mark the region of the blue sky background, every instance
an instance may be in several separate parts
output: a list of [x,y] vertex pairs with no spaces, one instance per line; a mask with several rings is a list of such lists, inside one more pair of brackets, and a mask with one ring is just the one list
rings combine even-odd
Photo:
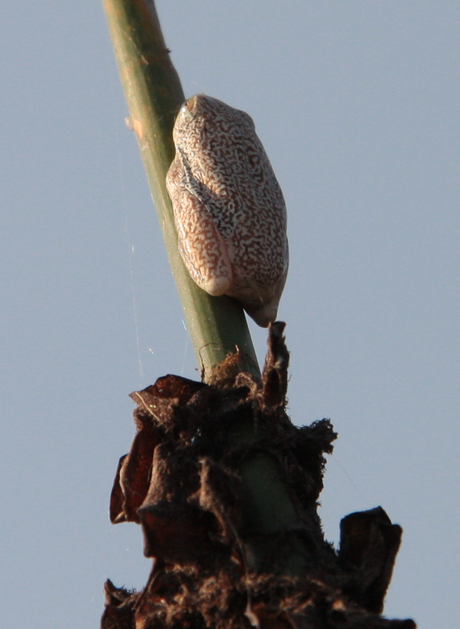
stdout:
[[[279,312],[291,351],[290,414],[297,425],[329,416],[340,436],[329,459],[320,511],[327,538],[337,543],[340,517],[381,504],[405,532],[385,610],[388,617],[414,617],[421,629],[450,629],[457,614],[459,579],[460,317],[459,36],[460,2],[439,0],[269,1],[159,0],[157,5],[165,36],[187,97],[203,91],[251,114],[282,186],[288,204],[291,269]],[[76,3],[5,0],[0,7],[1,74],[0,161],[1,350],[0,593],[3,627],[44,629],[99,627],[104,579],[129,587],[143,587],[151,564],[143,557],[141,530],[134,524],[111,526],[107,513],[108,499],[119,456],[127,452],[134,433],[130,393],[169,372],[197,379],[198,375],[134,136],[123,124],[127,111],[100,3],[86,0]],[[266,333],[251,323],[258,355],[264,359]]]

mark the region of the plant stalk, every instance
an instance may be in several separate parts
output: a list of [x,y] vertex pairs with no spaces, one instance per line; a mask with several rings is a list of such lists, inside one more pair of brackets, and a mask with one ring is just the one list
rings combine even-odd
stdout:
[[260,371],[244,313],[239,303],[227,296],[212,297],[198,287],[191,278],[181,259],[177,242],[177,235],[171,203],[165,184],[166,175],[175,153],[172,135],[175,117],[185,99],[177,73],[171,62],[164,40],[153,0],[103,0],[111,37],[130,114],[128,123],[136,135],[152,195],[159,219],[171,267],[184,311],[187,327],[192,340],[197,361],[204,381],[211,382],[216,367],[230,354],[238,352],[241,360],[238,365],[238,370],[247,371],[260,378]]

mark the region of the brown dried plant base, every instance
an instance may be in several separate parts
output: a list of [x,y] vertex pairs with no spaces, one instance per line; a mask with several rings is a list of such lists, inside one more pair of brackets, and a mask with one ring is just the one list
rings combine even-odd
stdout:
[[147,585],[141,592],[131,592],[105,583],[106,607],[102,619],[101,629],[206,629],[336,629],[415,629],[413,620],[388,620],[380,615],[401,537],[401,527],[393,525],[382,508],[351,514],[342,520],[340,549],[337,553],[324,539],[317,511],[317,500],[323,487],[324,453],[330,453],[336,435],[327,419],[304,428],[294,427],[285,412],[289,356],[283,338],[284,323],[270,325],[267,357],[261,384],[247,373],[231,374],[236,359],[232,356],[216,375],[219,384],[209,385],[170,375],[160,378],[154,385],[131,395],[138,405],[134,413],[137,432],[129,454],[121,458],[111,497],[110,512],[112,522],[135,521],[143,526],[145,555],[155,559]]

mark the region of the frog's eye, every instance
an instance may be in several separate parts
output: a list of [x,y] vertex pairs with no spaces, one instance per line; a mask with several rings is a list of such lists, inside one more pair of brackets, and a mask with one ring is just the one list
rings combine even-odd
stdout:
[[188,111],[189,111],[193,110],[195,102],[195,98],[193,97],[186,100],[183,105],[182,108]]
[[192,112],[193,106],[192,99],[186,100],[180,109],[180,114],[183,120],[186,122],[192,118]]

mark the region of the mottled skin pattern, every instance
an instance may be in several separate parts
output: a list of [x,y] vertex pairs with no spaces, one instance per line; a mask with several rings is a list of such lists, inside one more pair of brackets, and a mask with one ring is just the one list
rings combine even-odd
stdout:
[[186,101],[178,114],[173,133],[176,155],[168,173],[166,183],[172,202],[181,256],[192,278],[204,290],[214,296],[226,294],[237,299],[252,318],[264,328],[276,318],[279,300],[285,283],[288,266],[288,245],[286,233],[286,209],[282,193],[264,149],[256,134],[253,121],[249,115],[209,96],[199,94]]

